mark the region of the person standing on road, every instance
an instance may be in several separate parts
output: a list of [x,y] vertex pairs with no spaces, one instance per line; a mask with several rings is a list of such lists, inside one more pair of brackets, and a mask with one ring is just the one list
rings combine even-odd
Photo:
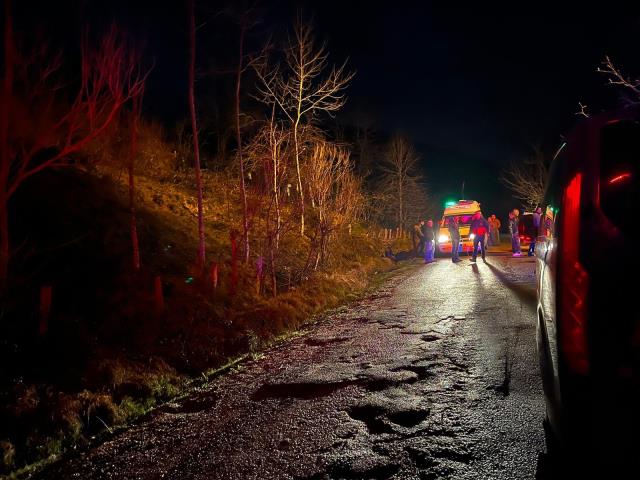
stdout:
[[541,222],[541,215],[542,209],[538,206],[535,210],[532,217],[534,230],[533,234],[533,238],[529,247],[528,252],[528,256],[533,256],[535,251],[536,240],[540,230]]
[[416,252],[415,251],[416,256],[422,256],[424,253],[424,249],[425,243],[424,234],[422,228],[424,221],[420,221],[420,222],[415,224],[414,229],[415,236],[418,241]]
[[521,252],[519,232],[518,225],[519,227],[519,210],[514,208],[509,214],[509,230],[511,235],[513,256],[517,257],[521,256]]
[[434,262],[434,253],[435,247],[434,240],[435,234],[434,236],[433,222],[432,220],[428,220],[424,228],[425,246],[425,253],[424,257],[425,259],[425,263],[430,263]]
[[472,262],[476,262],[478,247],[480,243],[482,260],[486,262],[486,237],[489,231],[489,224],[480,211],[478,211],[473,215],[470,227],[470,232],[474,235],[473,242],[473,251]]
[[458,248],[460,243],[460,235],[459,230],[458,219],[457,215],[452,217],[449,217],[447,225],[450,237],[452,250],[451,249],[452,258],[452,262],[456,263],[460,261]]
[[490,245],[500,245],[500,235],[499,231],[501,226],[500,220],[493,213],[488,220],[490,228]]
[[411,231],[412,251],[415,256],[417,253],[419,238],[417,232],[417,230],[418,224],[416,223]]

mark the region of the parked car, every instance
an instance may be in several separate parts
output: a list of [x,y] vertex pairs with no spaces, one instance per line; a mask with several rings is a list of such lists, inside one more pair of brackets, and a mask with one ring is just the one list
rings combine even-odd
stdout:
[[638,113],[630,110],[616,114],[605,114],[586,120],[574,130],[556,156],[552,165],[544,200],[542,224],[536,244],[537,272],[537,343],[547,410],[545,428],[549,450],[581,453],[584,458],[609,459],[622,457],[622,466],[625,460],[636,456],[640,429],[640,309],[637,301],[639,262],[635,249],[640,193],[638,181],[640,154],[640,125]]

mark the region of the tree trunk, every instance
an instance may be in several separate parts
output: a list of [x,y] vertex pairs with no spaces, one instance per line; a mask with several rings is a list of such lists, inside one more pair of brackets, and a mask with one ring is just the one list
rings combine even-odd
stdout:
[[244,54],[243,50],[244,46],[245,26],[241,22],[239,41],[239,56],[236,77],[235,107],[237,151],[239,164],[241,193],[243,208],[243,234],[244,262],[248,263],[250,256],[249,231],[247,198],[244,173],[243,150],[240,122],[240,96]]
[[199,243],[198,250],[197,265],[201,272],[204,269],[205,261],[205,236],[203,212],[203,193],[200,163],[198,133],[196,116],[194,87],[195,81],[196,41],[195,34],[195,21],[194,0],[187,0],[188,5],[189,23],[189,41],[190,51],[189,74],[188,97],[192,129],[194,149],[194,158],[197,194],[198,224]]
[[276,271],[274,251],[273,238],[272,236],[269,241],[270,242],[269,249],[269,257],[271,271],[272,291],[273,297],[277,297],[277,282]]
[[399,226],[401,230],[404,230],[405,225],[404,224],[404,208],[403,187],[402,182],[403,181],[399,180],[399,187],[398,191],[399,197]]
[[10,158],[8,133],[9,123],[9,103],[12,95],[13,79],[13,36],[11,4],[13,0],[5,0],[4,14],[5,18],[4,33],[4,75],[2,89],[2,95],[0,99],[0,291],[4,291],[7,285],[10,247],[8,220],[8,205],[9,197],[8,192],[9,184]]
[[296,170],[297,174],[298,186],[300,198],[300,210],[301,208],[300,217],[301,235],[304,235],[305,227],[305,210],[304,195],[302,183],[301,178],[300,159],[300,153],[298,133],[299,119],[294,125],[294,144],[295,150]]

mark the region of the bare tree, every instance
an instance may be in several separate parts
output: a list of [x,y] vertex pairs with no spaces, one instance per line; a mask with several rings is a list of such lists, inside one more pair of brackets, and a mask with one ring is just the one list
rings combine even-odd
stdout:
[[187,0],[189,29],[189,66],[188,97],[190,112],[194,152],[194,163],[196,182],[197,196],[198,224],[199,244],[198,249],[197,264],[200,271],[204,269],[206,258],[205,259],[206,252],[203,206],[203,191],[200,161],[199,144],[194,91],[195,85],[196,38],[195,15],[194,0]]
[[266,104],[275,104],[291,124],[293,133],[294,155],[300,204],[300,225],[301,235],[305,230],[305,203],[301,162],[302,148],[301,131],[302,123],[309,117],[321,112],[333,113],[339,110],[345,104],[346,98],[344,91],[355,73],[346,71],[346,62],[337,67],[333,66],[326,76],[328,53],[324,44],[316,49],[312,27],[299,18],[296,24],[294,38],[290,40],[285,52],[286,56],[284,73],[276,66],[271,68],[264,65],[256,70],[260,83],[258,98]]
[[142,72],[139,51],[129,45],[115,26],[111,27],[94,48],[90,46],[88,35],[84,36],[81,48],[81,71],[79,87],[71,103],[66,102],[68,90],[60,87],[59,74],[62,56],[51,54],[44,41],[30,51],[16,49],[14,38],[11,1],[6,0],[4,12],[4,67],[0,105],[0,283],[6,284],[10,254],[10,243],[8,227],[8,201],[25,180],[47,168],[71,165],[70,155],[79,151],[105,131],[114,120],[124,104],[141,94],[147,73]]
[[408,200],[410,191],[415,190],[415,186],[419,182],[420,177],[416,172],[417,163],[419,156],[407,138],[400,135],[395,135],[391,141],[386,154],[383,158],[382,164],[380,168],[382,172],[382,190],[391,196],[394,200],[397,208],[395,216],[398,225],[403,232],[407,226],[408,218]]
[[317,142],[314,147],[306,169],[309,186],[309,192],[315,206],[314,210],[317,214],[317,250],[314,268],[325,262],[328,243],[332,232],[336,229],[355,220],[363,205],[360,182],[353,174],[349,151],[327,142]]
[[512,191],[515,197],[525,202],[526,206],[532,209],[541,204],[544,196],[546,184],[548,176],[548,167],[543,153],[540,149],[536,147],[532,155],[523,161],[517,163],[513,163],[503,171],[500,179],[503,184]]
[[283,227],[281,203],[281,192],[287,181],[287,162],[290,133],[275,117],[273,109],[272,115],[262,126],[246,148],[246,167],[255,175],[256,179],[261,178],[264,182],[264,190],[267,194],[268,202],[263,211],[269,260],[272,276],[272,289],[275,296],[277,291],[275,277],[275,261],[276,253],[279,247],[280,237]]
[[624,103],[628,105],[636,105],[640,104],[640,78],[636,78],[634,79],[625,75],[619,68],[618,69],[607,55],[597,70],[599,73],[603,73],[607,78],[609,84],[621,87]]
[[245,181],[245,170],[243,150],[243,142],[241,124],[241,115],[242,115],[240,102],[241,96],[241,87],[243,74],[252,66],[253,62],[257,61],[257,57],[247,56],[245,49],[245,39],[247,31],[256,25],[255,14],[255,7],[251,6],[242,10],[238,17],[239,38],[238,47],[238,61],[235,73],[236,78],[235,85],[235,128],[240,181],[240,187],[243,212],[243,234],[244,262],[248,263],[250,256],[249,225],[249,220],[247,196]]

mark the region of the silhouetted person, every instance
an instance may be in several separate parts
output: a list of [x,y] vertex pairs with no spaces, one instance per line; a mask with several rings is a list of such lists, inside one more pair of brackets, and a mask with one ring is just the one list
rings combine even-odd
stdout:
[[536,208],[533,214],[533,225],[534,229],[533,236],[528,252],[528,256],[532,256],[534,255],[537,236],[540,234],[541,218],[541,214],[542,210],[541,207],[536,207]]
[[494,213],[488,220],[490,228],[490,242],[489,240],[490,245],[500,245],[500,234],[499,229],[500,231],[501,223]]
[[509,230],[511,235],[513,256],[517,257],[521,256],[521,252],[519,232],[518,225],[519,227],[519,210],[514,208],[509,214]]
[[424,256],[425,260],[425,263],[430,263],[434,261],[434,257],[435,243],[434,241],[435,237],[432,220],[428,220],[425,225],[423,230],[424,234],[425,244],[425,252]]
[[417,254],[419,241],[419,237],[417,232],[418,228],[418,223],[416,223],[411,231],[412,249],[414,253],[414,255]]
[[452,260],[455,263],[460,261],[459,256],[459,251],[458,251],[460,240],[460,235],[459,231],[458,218],[457,216],[453,216],[448,219],[448,224],[447,224],[451,242],[452,252],[451,250]]
[[481,248],[481,254],[483,261],[486,261],[486,238],[489,231],[489,224],[485,218],[482,215],[480,210],[473,215],[470,227],[470,231],[474,234],[473,243],[473,251],[472,262],[476,262],[478,246],[479,244]]
[[400,251],[396,253],[393,252],[390,246],[388,246],[385,251],[384,256],[391,259],[395,264],[399,261],[408,260],[412,258],[412,252],[408,251]]
[[422,256],[424,253],[424,249],[425,243],[424,234],[422,229],[423,221],[414,225],[414,230],[415,236],[418,241],[417,248],[415,252],[416,256]]

